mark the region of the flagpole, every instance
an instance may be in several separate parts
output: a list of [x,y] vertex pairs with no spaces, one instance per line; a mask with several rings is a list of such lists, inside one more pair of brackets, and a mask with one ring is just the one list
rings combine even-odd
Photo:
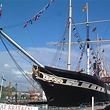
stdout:
[[1,81],[0,93],[0,100],[2,95],[2,90],[3,82],[3,78]]
[[[89,24],[88,20],[89,22],[88,13],[88,3],[86,3],[86,23],[87,33],[87,37],[86,41],[90,41],[89,34]],[[86,71],[89,76],[90,73],[90,69],[89,71],[90,65],[89,66],[90,57],[89,59],[90,55],[90,51],[89,42],[87,44],[87,67]]]
[[2,93],[3,81],[6,81],[6,79],[4,79],[4,77],[2,73],[1,82],[0,93],[0,100],[2,96]]
[[88,3],[86,3],[86,7],[87,11],[86,18],[88,24],[89,19],[88,16],[89,18],[88,13]]
[[71,48],[72,34],[72,0],[69,0],[69,29],[68,38],[69,36],[68,41],[68,54],[67,65],[67,69],[70,70],[71,68]]

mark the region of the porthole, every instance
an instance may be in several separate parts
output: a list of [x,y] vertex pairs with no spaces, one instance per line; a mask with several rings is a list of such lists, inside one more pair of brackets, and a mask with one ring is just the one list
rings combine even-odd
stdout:
[[79,86],[81,86],[83,82],[79,82],[78,85]]
[[89,88],[91,88],[92,84],[91,85],[90,83]]

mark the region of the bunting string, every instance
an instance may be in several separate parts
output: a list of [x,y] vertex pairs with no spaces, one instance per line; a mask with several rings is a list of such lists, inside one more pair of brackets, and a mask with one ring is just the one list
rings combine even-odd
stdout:
[[47,4],[38,12],[37,13],[37,14],[33,16],[30,20],[26,21],[24,25],[24,28],[28,26],[28,25],[33,23],[34,21],[39,20],[39,19],[41,16],[49,7],[54,1],[55,0],[50,0],[48,4]]
[[79,72],[80,67],[80,64],[82,60],[84,52],[85,52],[86,43],[82,44],[81,41],[82,41],[79,33],[78,32],[78,31],[75,25],[74,24],[72,31],[73,29],[73,32],[76,39],[77,37],[77,41],[79,44],[79,48],[81,51],[81,52],[78,63],[78,68],[77,68]]
[[[90,69],[92,73],[92,75],[99,73],[98,71],[101,71],[102,66],[101,65],[101,58],[98,57],[97,52],[98,51],[96,51],[92,48],[90,48],[91,53],[91,57],[90,66],[91,64]],[[100,52],[105,52],[103,50]],[[94,27],[94,29],[95,29],[95,28]],[[97,67],[99,68],[96,68]]]
[[73,32],[76,39],[77,37],[77,42],[78,42],[80,46],[79,47],[81,50],[83,48],[83,44],[81,42],[80,34],[79,34],[77,29],[75,25],[74,24],[72,31],[73,29]]
[[96,32],[96,28],[95,26],[92,30],[92,32]]
[[2,4],[0,4],[0,18],[2,15]]
[[[73,30],[75,38],[77,38],[77,42],[78,42],[80,46],[79,47],[81,50],[81,52],[78,63],[78,68],[77,68],[79,72],[80,68],[80,65],[83,57],[84,51],[85,53],[86,43],[82,44],[81,41],[81,39],[77,29],[75,25],[73,27]],[[91,47],[91,52],[92,50],[91,55],[94,57],[91,59],[96,59],[95,53],[94,52],[92,48]],[[96,30],[96,27],[94,27],[92,31],[93,32],[97,31]],[[89,63],[91,64],[93,62],[90,61]]]
[[81,47],[82,49],[79,59],[78,64],[78,71],[80,68],[80,64],[81,62],[85,51],[86,43],[83,43],[85,44]]

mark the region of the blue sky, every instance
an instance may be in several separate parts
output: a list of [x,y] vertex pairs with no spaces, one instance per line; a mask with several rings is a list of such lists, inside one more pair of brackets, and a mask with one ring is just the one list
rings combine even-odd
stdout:
[[[3,12],[0,22],[1,27],[8,27],[3,29],[17,41],[21,43],[19,44],[23,44],[23,46],[28,47],[32,46],[33,43],[31,42],[30,41],[31,38],[33,40],[35,45],[38,46],[45,46],[47,41],[48,42],[49,42],[53,40],[55,41],[59,39],[59,37],[61,37],[64,31],[65,23],[66,25],[67,17],[68,13],[66,13],[68,10],[68,0],[55,0],[53,4],[47,9],[37,22],[33,22],[33,24],[24,29],[23,27],[24,23],[36,14],[38,10],[43,8],[46,3],[47,5],[48,1],[49,0],[32,0],[34,1],[28,0],[1,0],[1,2],[3,6]],[[110,17],[109,13],[108,13],[110,9],[109,6],[110,1],[108,0],[100,0],[102,1],[96,0],[88,0],[89,6],[89,20],[109,19]],[[73,11],[74,21],[77,22],[83,22],[85,19],[85,13],[82,12],[82,8],[87,0],[73,0]],[[101,26],[100,25],[101,29],[103,25],[100,24]],[[103,33],[100,33],[105,35],[104,31]],[[18,25],[14,27],[13,25]]]
[[[53,57],[52,57],[55,52],[55,49],[47,45],[48,42],[60,40],[62,36],[63,35],[67,20],[68,12],[68,1],[70,0],[54,0],[54,1],[51,5],[43,14],[39,19],[39,20],[32,23],[32,25],[29,25],[25,28],[23,28],[25,22],[35,15],[41,9],[48,3],[48,0],[0,0],[0,4],[1,2],[3,6],[2,9],[2,15],[0,19],[0,27],[2,27],[6,33],[10,36],[16,41],[30,53],[42,63],[48,65],[52,62]],[[109,15],[110,7],[110,0],[73,0],[73,19],[75,23],[85,21],[86,17],[86,13],[81,11],[86,2],[88,1],[89,5],[89,21],[96,20],[110,19],[110,13]],[[19,73],[15,66],[12,62],[4,48],[1,42],[0,43],[0,66],[1,72],[5,73],[4,77],[5,76],[9,82],[10,81],[12,80],[13,75],[17,76],[13,80],[13,82],[18,80],[15,79],[19,79],[18,82],[20,82],[22,78],[18,75]],[[96,34],[91,32],[91,30],[95,27],[97,27],[97,32],[101,38],[105,39],[109,39],[110,31],[110,22],[107,23],[102,23],[94,24],[90,26],[90,34],[91,39],[96,39],[95,35]],[[24,68],[24,72],[25,71],[31,72],[31,65],[26,62],[20,56],[16,54],[16,51],[14,51],[9,47],[9,48],[18,61],[20,65]],[[77,26],[79,33],[83,40],[87,39],[86,38],[85,26]],[[76,56],[78,55],[78,52],[75,50],[73,54]],[[105,45],[106,50],[110,47],[109,45]],[[108,58],[109,55],[108,53],[106,57]],[[6,75],[10,73],[10,76]],[[77,59],[75,56],[75,60]],[[109,53],[109,51],[106,52]],[[15,75],[17,74],[18,76]]]

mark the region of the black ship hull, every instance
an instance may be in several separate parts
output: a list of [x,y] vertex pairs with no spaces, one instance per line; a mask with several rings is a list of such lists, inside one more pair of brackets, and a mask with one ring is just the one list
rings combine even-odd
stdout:
[[[46,68],[47,71],[43,70],[40,67],[39,71],[35,72],[35,68],[34,66],[33,78],[40,84],[44,91],[47,98],[48,105],[53,106],[78,106],[82,104],[91,104],[91,99],[93,95],[95,99],[95,102],[102,102],[109,101],[110,97],[109,86],[108,86],[103,82],[99,79],[95,77],[82,73],[69,71],[65,70],[58,69],[47,67]],[[66,73],[70,74],[69,75],[68,77]]]

